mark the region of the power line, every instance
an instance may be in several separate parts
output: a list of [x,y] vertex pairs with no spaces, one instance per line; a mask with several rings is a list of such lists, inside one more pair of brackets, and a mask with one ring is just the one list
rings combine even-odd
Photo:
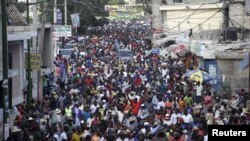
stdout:
[[[183,18],[188,16],[190,15],[186,15],[184,16],[176,17],[172,18],[168,18],[166,19],[171,20]],[[196,15],[208,12],[212,11],[210,10],[206,10],[208,11],[203,11],[192,15]],[[180,15],[178,14],[174,14],[173,15],[169,15],[169,16]]]
[[200,24],[204,24],[205,23],[212,18],[218,13],[221,12],[221,9],[216,12],[211,16],[204,21],[191,28],[188,30],[183,31],[178,33],[172,33],[174,34],[169,33],[168,35],[176,35],[184,33],[190,31],[192,29],[196,28],[200,26]]
[[[233,27],[234,26],[235,27],[233,23],[231,22],[233,22],[239,25],[244,28],[245,26],[232,19],[229,17],[227,17],[229,16],[225,14],[227,13],[225,13],[222,8],[219,9],[222,9],[221,11],[223,14],[223,16],[224,14],[229,21],[230,19],[230,21]],[[220,7],[216,4],[216,5],[218,8]],[[242,16],[244,16],[243,14]]]
[[219,0],[218,2],[208,3],[204,3],[202,4],[189,15],[188,14],[187,18],[182,21],[178,24],[172,28],[167,31],[170,31],[178,27],[187,20],[193,15],[197,12],[195,11],[198,11],[201,7],[202,9],[202,6],[210,4],[216,4],[220,2]]
[[197,11],[204,5],[206,4],[201,4],[198,8],[193,11],[188,17],[175,26],[171,29],[167,31],[169,31],[172,30],[178,27],[187,20]]

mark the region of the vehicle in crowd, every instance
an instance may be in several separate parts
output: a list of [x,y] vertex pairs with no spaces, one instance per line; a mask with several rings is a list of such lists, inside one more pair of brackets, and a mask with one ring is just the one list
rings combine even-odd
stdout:
[[63,55],[61,56],[63,57],[68,59],[68,57],[69,59],[71,55],[74,50],[73,48],[66,48],[62,49],[59,49],[59,54]]
[[133,60],[133,58],[134,54],[132,50],[128,49],[118,49],[117,56],[119,60],[125,60],[123,61]]

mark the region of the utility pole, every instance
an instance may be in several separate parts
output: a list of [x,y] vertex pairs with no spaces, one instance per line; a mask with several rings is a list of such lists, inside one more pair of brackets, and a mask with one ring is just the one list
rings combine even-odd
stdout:
[[224,41],[227,40],[228,36],[227,38],[227,33],[226,33],[228,30],[229,22],[229,18],[228,9],[227,0],[223,0],[223,32],[224,34],[223,39]]
[[2,48],[3,66],[3,80],[2,84],[3,94],[0,94],[1,98],[1,105],[3,109],[3,138],[0,140],[6,141],[9,135],[9,106],[8,102],[9,96],[8,79],[8,68],[9,70],[8,61],[8,47],[7,30],[7,13],[6,6],[7,8],[6,1],[7,0],[2,0],[1,3],[2,24]]
[[[31,103],[32,95],[32,85],[31,70],[31,64],[30,60],[31,62],[30,55],[30,48],[31,42],[30,44],[30,39],[28,39],[27,42],[27,56],[28,64],[27,68],[28,66],[27,71],[27,79],[28,83],[27,90],[27,106],[29,107]],[[29,25],[29,0],[26,0],[27,15],[26,20],[27,18],[28,27]]]
[[54,13],[53,20],[55,26],[57,22],[57,0],[54,0],[54,6],[53,15]]
[[244,43],[245,39],[245,19],[244,21],[245,13],[244,14],[245,10],[244,12],[245,2],[243,2],[242,5],[243,5],[242,12],[242,16],[243,20],[242,18],[243,23],[242,30],[242,40]]
[[67,24],[67,0],[64,0],[64,9],[65,13],[64,18],[65,22],[64,22],[66,26]]

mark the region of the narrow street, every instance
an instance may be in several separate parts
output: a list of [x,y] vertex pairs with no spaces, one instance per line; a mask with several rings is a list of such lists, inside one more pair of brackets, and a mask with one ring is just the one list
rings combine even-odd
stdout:
[[[247,72],[249,68],[249,56],[247,51],[248,39],[244,39],[245,42],[234,39],[236,33],[230,28],[224,30],[222,35],[220,28],[224,18],[231,20],[225,12],[234,13],[224,7],[239,6],[238,3],[231,2],[227,5],[223,2],[216,2],[197,4],[193,1],[188,5],[184,5],[186,1],[175,1],[166,3],[170,1],[146,1],[139,3],[129,0],[120,2],[112,1],[64,1],[63,5],[61,1],[52,1],[25,3],[8,3],[4,5],[1,13],[8,13],[7,21],[0,30],[7,34],[1,34],[2,40],[1,87],[0,112],[0,140],[9,141],[208,141],[208,137],[229,136],[244,136],[248,133],[246,125],[250,124],[250,97]],[[25,21],[22,9],[37,8],[37,4],[45,6],[35,12],[42,13],[40,21],[35,18],[38,14],[34,14],[30,23],[28,13]],[[45,14],[53,6],[54,18],[48,16],[52,13]],[[242,38],[247,37],[247,33],[241,32]],[[83,7],[87,9],[89,13],[81,11]],[[199,25],[192,26],[196,21]],[[236,129],[241,131],[234,134]],[[208,21],[209,28],[205,28]],[[244,30],[248,30],[243,23]],[[147,11],[147,14],[139,14]],[[104,17],[108,12],[109,16]],[[239,125],[233,127],[229,125]]]

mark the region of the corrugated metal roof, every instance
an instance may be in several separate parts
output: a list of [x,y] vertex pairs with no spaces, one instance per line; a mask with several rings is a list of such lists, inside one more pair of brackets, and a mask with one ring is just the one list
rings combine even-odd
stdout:
[[18,9],[14,4],[9,4],[7,8],[8,17],[8,21],[9,25],[14,26],[23,26],[28,25],[26,20],[24,16],[22,16],[22,15]]

